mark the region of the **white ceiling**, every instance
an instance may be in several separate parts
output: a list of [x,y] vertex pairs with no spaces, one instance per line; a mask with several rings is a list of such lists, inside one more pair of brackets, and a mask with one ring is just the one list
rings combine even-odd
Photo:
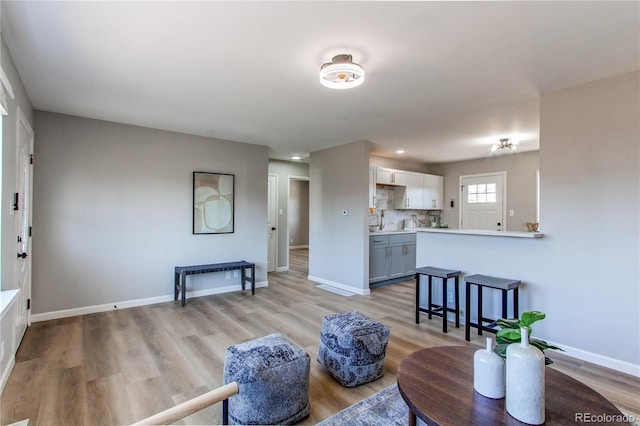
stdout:
[[[267,2],[52,2],[2,1],[2,33],[36,109],[270,146],[272,158],[286,158],[359,140],[371,140],[374,154],[395,158],[398,147],[406,150],[405,157],[422,162],[441,162],[488,156],[489,147],[500,137],[519,138],[522,151],[539,149],[539,94],[639,69],[639,2]],[[339,53],[348,53],[367,70],[364,85],[344,92],[325,88],[318,82],[319,67]]]

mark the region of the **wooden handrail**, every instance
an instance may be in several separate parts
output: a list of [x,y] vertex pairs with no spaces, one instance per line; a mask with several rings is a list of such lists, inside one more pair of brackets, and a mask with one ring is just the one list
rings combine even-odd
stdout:
[[237,382],[232,382],[228,384],[215,389],[192,399],[184,402],[161,412],[134,423],[133,426],[148,425],[169,425],[187,416],[214,404],[227,399],[232,396],[238,394],[239,390]]

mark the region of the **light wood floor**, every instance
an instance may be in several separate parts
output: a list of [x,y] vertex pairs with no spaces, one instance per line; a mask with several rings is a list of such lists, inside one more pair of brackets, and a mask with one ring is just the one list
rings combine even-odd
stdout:
[[[441,319],[427,320],[426,315],[419,325],[415,324],[413,311],[414,283],[410,281],[375,289],[370,296],[345,297],[315,288],[315,284],[307,280],[307,250],[292,250],[291,255],[291,271],[269,274],[269,288],[258,288],[254,297],[247,291],[189,299],[185,308],[173,302],[37,323],[28,329],[18,353],[15,366],[1,398],[1,421],[3,425],[27,418],[31,425],[105,425],[128,424],[222,385],[223,354],[228,346],[278,331],[305,349],[312,359],[310,385],[311,415],[302,424],[314,424],[350,405],[394,383],[399,363],[412,352],[425,347],[441,345],[466,345],[462,330],[451,325],[449,335],[441,333]],[[385,364],[385,375],[376,382],[350,389],[338,385],[316,362],[321,321],[324,315],[356,309],[390,327],[391,332]],[[640,417],[640,380],[632,377],[553,353],[556,368],[584,382],[606,396],[623,411]],[[220,422],[220,404],[186,418],[181,424],[216,424]],[[483,342],[476,336],[470,344],[478,346]]]

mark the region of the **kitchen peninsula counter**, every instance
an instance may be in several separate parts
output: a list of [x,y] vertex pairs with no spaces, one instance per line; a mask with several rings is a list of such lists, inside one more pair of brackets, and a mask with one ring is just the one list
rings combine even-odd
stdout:
[[[540,309],[548,295],[548,286],[552,284],[546,276],[544,262],[551,238],[542,238],[544,234],[537,232],[512,232],[427,228],[419,228],[416,233],[416,267],[434,267],[461,271],[460,306],[465,306],[464,276],[478,274],[523,281],[520,290],[520,312],[531,310]],[[500,292],[487,292],[482,305],[485,318],[501,318],[501,303]],[[477,319],[476,304],[477,298],[475,290],[472,295],[471,317],[474,323]],[[442,295],[438,285],[433,291],[434,300],[441,300]],[[426,292],[421,295],[420,306],[427,306]],[[509,299],[509,313],[513,303]]]
[[441,228],[416,228],[415,231],[422,232],[426,232],[448,234],[489,236],[498,237],[525,238],[542,238],[544,234],[537,232],[528,232],[506,231],[478,230],[461,229]]

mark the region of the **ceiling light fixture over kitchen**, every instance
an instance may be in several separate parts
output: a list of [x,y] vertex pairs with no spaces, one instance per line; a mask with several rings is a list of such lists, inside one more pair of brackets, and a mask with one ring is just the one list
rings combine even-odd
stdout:
[[516,151],[517,147],[517,141],[512,142],[507,138],[501,138],[498,143],[494,144],[491,148],[491,153],[498,152],[508,152],[508,151],[512,152]]
[[356,87],[360,85],[364,82],[365,72],[362,66],[352,62],[352,55],[341,54],[333,57],[332,62],[323,64],[320,70],[320,81],[323,86],[334,89],[347,89]]

